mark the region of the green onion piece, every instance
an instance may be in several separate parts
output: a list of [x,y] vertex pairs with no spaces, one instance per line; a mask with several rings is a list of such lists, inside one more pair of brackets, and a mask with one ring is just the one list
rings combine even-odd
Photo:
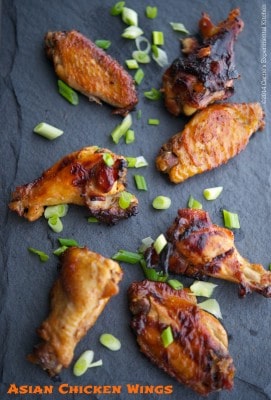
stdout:
[[90,223],[97,223],[98,221],[99,220],[95,217],[92,216],[88,217],[87,221]]
[[162,96],[161,92],[158,90],[154,88],[150,89],[152,90],[146,91],[144,92],[144,96],[149,99],[152,100],[159,100]]
[[145,156],[138,156],[137,158],[136,156],[135,168],[139,168],[148,166],[148,162],[147,161],[144,157]]
[[107,348],[112,351],[116,351],[120,350],[121,346],[121,342],[116,337],[111,334],[107,333],[105,333],[101,335],[99,339],[100,343]]
[[146,53],[142,51],[136,50],[137,51],[133,51],[132,56],[138,63],[146,64],[151,62],[151,60],[150,56]]
[[44,217],[47,219],[55,215],[59,217],[63,217],[67,214],[68,210],[68,205],[66,204],[59,204],[61,205],[51,206],[46,207],[44,214]]
[[215,299],[208,299],[201,303],[198,303],[198,306],[202,309],[212,314],[218,318],[222,319],[222,316],[219,304],[218,303]]
[[155,19],[157,17],[158,11],[157,7],[147,6],[146,9],[146,16],[150,19]]
[[134,168],[136,163],[136,158],[134,157],[126,157],[126,160],[128,164],[127,165],[128,168]]
[[90,364],[89,367],[90,368],[101,366],[103,365],[102,359],[99,360]]
[[166,348],[171,344],[174,342],[173,334],[172,331],[171,326],[169,326],[163,330],[161,334],[161,337],[163,345]]
[[[149,41],[146,37],[140,36],[136,38],[135,42],[137,49],[138,50],[140,51],[148,54],[150,52],[151,46],[150,42]],[[145,49],[143,48],[142,47],[142,43],[146,45]]]
[[132,9],[125,7],[123,7],[122,12],[122,18],[123,22],[127,24],[127,25],[138,26],[138,16],[137,12]]
[[68,249],[68,246],[62,246],[53,251],[53,254],[57,256],[59,256],[65,251]]
[[58,238],[58,240],[61,246],[74,247],[79,247],[79,245],[77,241],[73,239],[65,238]]
[[190,289],[193,293],[194,295],[199,296],[208,297],[209,299],[213,293],[215,287],[217,287],[217,285],[209,282],[197,281],[195,281],[190,287]]
[[204,196],[206,200],[214,200],[218,198],[221,193],[224,187],[220,186],[218,187],[207,188],[203,190],[203,196]]
[[144,254],[147,249],[150,248],[154,241],[151,237],[147,237],[143,239],[142,239],[140,247],[138,248],[138,252],[142,254]]
[[31,247],[28,247],[28,251],[39,256],[41,262],[46,262],[49,258],[49,256],[45,253],[44,252]]
[[58,89],[60,94],[69,102],[73,105],[78,105],[79,101],[78,94],[65,83],[63,81],[59,80],[58,81]]
[[164,36],[163,32],[159,31],[154,31],[152,32],[153,44],[157,46],[162,45],[164,45]]
[[190,196],[187,204],[188,208],[193,209],[202,209],[202,204],[198,201],[196,199],[195,200],[191,194]]
[[33,131],[43,137],[49,140],[53,140],[57,138],[63,134],[63,130],[61,130],[51,125],[44,122],[42,122],[40,123],[34,127]]
[[139,262],[142,258],[142,256],[141,254],[128,251],[124,250],[120,250],[112,256],[112,259],[116,261],[120,261],[125,262],[131,264],[135,264]]
[[148,280],[160,282],[166,282],[166,281],[168,277],[167,275],[164,275],[162,271],[158,272],[153,268],[149,268],[146,266],[146,262],[143,258],[142,260],[141,258],[140,263],[145,276]]
[[73,367],[73,371],[74,375],[78,377],[84,374],[87,370],[91,364],[93,360],[94,356],[94,352],[90,350],[87,350],[80,356],[76,362]]
[[164,210],[169,208],[171,205],[171,199],[169,197],[163,196],[158,196],[153,200],[152,204],[153,208],[160,210]]
[[269,265],[269,269],[271,272],[271,262]]
[[145,179],[144,176],[140,175],[134,175],[134,177],[137,189],[140,190],[146,191],[148,190],[147,188],[147,184]]
[[153,246],[155,250],[158,255],[160,254],[167,244],[167,241],[164,235],[165,234],[160,234],[154,242]]
[[114,160],[111,154],[109,153],[103,153],[103,159],[105,163],[108,167],[110,167],[114,165]]
[[63,225],[61,220],[58,216],[54,215],[48,219],[48,224],[49,226],[54,232],[59,233],[63,230]]
[[222,210],[223,214],[224,222],[224,226],[230,229],[238,229],[240,228],[240,224],[238,215],[237,213],[233,213],[227,210],[224,209]]
[[105,50],[109,48],[111,45],[111,41],[107,40],[104,40],[100,39],[95,41],[95,45],[100,48]]
[[131,114],[128,114],[119,125],[115,128],[111,134],[112,140],[113,138],[114,143],[118,144],[120,139],[127,131],[131,126],[132,124],[132,118]]
[[142,29],[136,26],[131,26],[127,28],[126,28],[122,34],[121,36],[124,38],[129,39],[135,39],[142,35],[144,33]]
[[169,279],[167,282],[167,284],[171,286],[172,288],[176,290],[180,290],[183,289],[183,284],[179,281],[176,279]]
[[189,32],[182,23],[170,22],[170,24],[173,30],[176,31],[183,33],[189,34]]
[[111,8],[110,13],[113,17],[114,16],[121,14],[125,5],[125,1],[120,1],[118,2]]
[[161,67],[163,68],[168,65],[168,58],[167,54],[163,49],[159,48],[156,46],[155,52],[153,47],[152,54],[153,52],[152,57],[157,64]]
[[134,142],[135,140],[135,135],[134,130],[129,129],[126,133],[125,136],[125,142],[126,144],[130,144]]
[[138,110],[137,113],[137,120],[140,120],[142,117],[142,110]]
[[119,202],[118,202],[121,209],[126,209],[130,206],[133,195],[131,193],[124,191],[123,191],[120,196],[119,198]]
[[160,124],[160,120],[158,119],[150,119],[152,118],[148,119],[148,124],[151,125],[156,125],[156,126]]
[[152,45],[151,47],[153,56],[157,58],[159,55],[158,47],[156,45]]
[[137,70],[134,76],[134,79],[137,85],[139,85],[142,81],[144,77],[144,72],[141,68]]
[[132,59],[127,59],[125,62],[128,68],[131,69],[138,69],[139,67],[139,66],[136,60]]

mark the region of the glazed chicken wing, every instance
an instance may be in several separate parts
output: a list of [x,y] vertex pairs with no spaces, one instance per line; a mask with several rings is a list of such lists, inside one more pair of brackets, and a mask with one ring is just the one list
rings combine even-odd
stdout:
[[[131,284],[129,291],[129,303],[133,317],[131,325],[137,336],[137,340],[141,350],[151,361],[180,382],[188,386],[203,396],[211,392],[223,389],[231,389],[233,385],[234,371],[233,361],[228,351],[228,340],[226,332],[218,320],[210,314],[198,307],[195,296],[190,291],[172,289],[168,284],[159,282],[146,281]],[[164,347],[161,337],[162,331],[170,326],[174,340],[168,347]]]
[[[125,209],[120,207],[119,202],[120,197],[125,190],[125,182],[127,170],[125,158],[115,154],[108,150],[94,146],[83,148],[64,157],[43,173],[41,177],[32,182],[22,186],[17,187],[12,195],[12,199],[9,205],[10,209],[31,221],[38,219],[44,213],[44,207],[61,204],[66,204],[70,203],[87,207],[91,215],[95,217],[99,220],[110,224],[116,222],[120,219],[129,217],[137,213],[138,200],[133,195],[129,206]],[[111,166],[106,163],[106,157],[111,161]]]
[[259,129],[264,129],[264,113],[259,103],[239,104],[228,104],[218,104],[212,105],[198,112],[186,125],[183,131],[173,136],[167,143],[163,145],[156,160],[156,165],[159,170],[169,175],[169,179],[174,183],[178,183],[182,182],[188,178],[219,166],[235,156],[248,145],[250,136]]
[[215,101],[226,99],[232,95],[234,91],[234,79],[240,77],[234,66],[234,54],[233,47],[238,35],[242,30],[244,25],[239,16],[240,13],[238,9],[234,9],[230,13],[227,19],[215,26],[207,14],[203,13],[202,17],[199,22],[200,33],[202,38],[199,43],[196,38],[187,38],[182,41],[183,47],[183,57],[176,59],[163,75],[163,89],[165,96],[165,104],[168,111],[177,116],[182,113],[189,115]]
[[113,59],[91,41],[75,30],[67,32],[48,32],[45,37],[45,49],[48,57],[53,61],[55,70],[57,76],[71,87],[87,96],[89,99],[100,103],[100,99],[116,108],[115,113],[124,115],[134,108],[138,101],[134,84],[132,78],[117,61]]
[[51,291],[51,309],[48,317],[37,330],[38,336],[42,339],[41,343],[34,347],[33,353],[28,356],[28,360],[35,364],[39,364],[50,376],[54,376],[60,373],[62,368],[67,368],[72,361],[75,347],[80,340],[95,323],[97,319],[112,296],[118,293],[118,284],[122,277],[122,272],[119,264],[113,261],[91,251],[86,248],[79,248],[71,247],[64,252],[62,256],[62,262],[60,274]]

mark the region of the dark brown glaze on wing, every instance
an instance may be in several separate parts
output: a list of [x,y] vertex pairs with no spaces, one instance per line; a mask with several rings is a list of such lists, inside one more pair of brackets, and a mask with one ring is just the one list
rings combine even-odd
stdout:
[[48,32],[45,37],[45,48],[47,56],[53,61],[55,70],[57,76],[71,87],[87,96],[91,100],[93,100],[99,103],[100,100],[109,104],[116,108],[115,113],[125,115],[134,108],[138,101],[134,83],[132,78],[117,61],[112,58],[99,48],[90,40],[77,31],[73,30],[68,32]]
[[195,175],[210,170],[223,164],[235,156],[246,147],[252,134],[259,129],[263,129],[265,125],[264,120],[264,112],[259,103],[245,103],[237,104],[230,103],[226,104],[217,104],[211,105],[196,113],[185,126],[183,131],[173,136],[167,143],[163,145],[156,160],[156,165],[159,170],[169,175],[169,179],[175,183],[179,183]]
[[168,111],[177,116],[182,113],[189,115],[215,101],[229,98],[234,93],[234,80],[240,76],[235,68],[233,47],[238,35],[242,31],[244,24],[239,15],[239,9],[234,9],[229,14],[228,18],[215,26],[207,14],[203,13],[202,17],[199,22],[199,27],[202,40],[198,42],[196,38],[187,38],[183,40],[183,57],[176,59],[170,67],[165,72],[163,78],[163,89],[165,96],[165,104]]
[[[95,146],[83,148],[64,157],[43,173],[41,177],[32,182],[22,186],[17,187],[13,193],[9,208],[31,221],[37,220],[43,214],[45,206],[49,206],[61,204],[74,204],[87,207],[91,215],[96,217],[101,221],[110,224],[116,223],[120,219],[127,218],[137,213],[138,201],[134,195],[128,208],[122,209],[119,205],[119,199],[122,193],[125,189],[125,183],[127,171],[125,157],[114,154],[109,149],[102,149]],[[103,154],[110,154],[113,160],[113,165],[109,167],[104,161]]]
[[[135,332],[140,349],[151,361],[180,382],[188,386],[200,394],[205,395],[221,389],[229,389],[233,388],[234,368],[233,361],[228,351],[228,340],[227,335],[222,325],[215,317],[199,308],[195,297],[191,292],[184,290],[175,290],[165,283],[146,281],[131,284],[128,292],[130,309],[133,315],[131,326]],[[170,325],[175,341],[165,349],[161,339],[161,332]]]
[[51,376],[59,375],[63,367],[67,368],[70,364],[73,358],[74,350],[78,342],[85,336],[88,331],[95,323],[97,319],[112,296],[116,295],[119,291],[118,284],[122,277],[122,271],[118,263],[104,257],[85,248],[79,248],[71,247],[64,252],[61,259],[61,267],[60,274],[53,286],[51,292],[50,314],[37,330],[38,336],[42,339],[41,343],[34,347],[33,353],[28,356],[28,360],[34,364],[38,364]]

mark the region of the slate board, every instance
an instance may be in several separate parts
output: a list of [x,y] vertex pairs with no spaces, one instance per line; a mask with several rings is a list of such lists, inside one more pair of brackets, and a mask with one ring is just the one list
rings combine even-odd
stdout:
[[[7,207],[11,191],[18,185],[30,182],[61,157],[84,146],[99,145],[128,156],[144,155],[150,166],[140,171],[146,178],[149,188],[147,192],[137,192],[133,180],[134,170],[129,171],[128,190],[136,192],[140,202],[139,215],[112,227],[86,223],[86,209],[71,206],[64,220],[64,230],[61,236],[72,238],[109,258],[120,248],[135,251],[143,238],[149,236],[156,237],[171,224],[179,208],[185,207],[190,194],[201,201],[215,223],[222,224],[221,207],[239,213],[242,228],[236,232],[236,244],[240,252],[251,261],[261,263],[267,268],[271,261],[270,244],[270,201],[271,195],[270,150],[270,74],[263,83],[263,68],[269,65],[262,60],[265,50],[270,53],[270,43],[264,41],[262,24],[270,28],[270,6],[261,0],[248,2],[244,0],[223,2],[192,0],[179,0],[155,1],[160,11],[156,20],[148,20],[143,14],[148,1],[128,1],[127,5],[138,10],[140,25],[149,39],[152,30],[164,30],[165,46],[170,62],[179,54],[179,38],[183,36],[171,30],[169,21],[183,22],[192,34],[197,33],[197,23],[203,10],[208,12],[216,22],[224,19],[232,8],[239,6],[245,27],[236,44],[236,65],[242,77],[235,84],[235,94],[230,101],[238,102],[263,101],[264,85],[268,91],[266,103],[266,129],[254,135],[245,151],[222,167],[191,179],[178,186],[173,185],[155,169],[154,161],[161,145],[170,137],[182,129],[187,119],[182,117],[175,118],[166,111],[162,102],[152,102],[144,98],[143,92],[153,87],[160,88],[163,70],[153,62],[144,67],[145,77],[138,91],[140,100],[137,109],[142,109],[142,119],[136,120],[136,110],[133,114],[136,142],[131,145],[111,143],[110,133],[121,119],[111,114],[111,107],[92,103],[80,94],[80,104],[75,108],[58,95],[54,70],[43,49],[43,36],[49,30],[62,30],[77,29],[93,40],[104,38],[113,40],[108,53],[123,64],[135,48],[133,42],[119,37],[125,27],[120,18],[109,16],[109,10],[114,1],[102,1],[4,0],[1,9],[1,110],[1,209],[2,233],[0,318],[1,360],[0,365],[1,399],[92,399],[166,399],[169,395],[128,395],[126,389],[128,383],[144,385],[173,385],[172,400],[193,400],[201,397],[176,382],[148,361],[140,352],[129,326],[130,318],[126,293],[129,283],[144,278],[139,267],[123,264],[124,278],[120,286],[120,294],[111,301],[93,328],[76,348],[75,359],[86,349],[95,349],[95,359],[102,358],[105,366],[90,371],[80,378],[75,378],[70,367],[61,373],[61,381],[70,385],[122,385],[123,389],[121,395],[59,395],[57,382],[53,383],[42,370],[26,361],[26,356],[38,340],[35,330],[47,315],[49,291],[58,273],[58,261],[51,253],[57,246],[57,236],[48,227],[43,217],[32,224],[10,212]],[[235,387],[233,391],[209,395],[211,400],[264,400],[271,398],[270,364],[270,300],[253,293],[240,301],[235,285],[220,281],[214,296],[220,303],[224,325],[229,335],[229,348],[236,367]],[[12,382],[18,385],[54,385],[54,393],[50,395],[8,395],[7,390]],[[53,143],[32,134],[33,127],[42,120],[64,129],[64,135]],[[115,353],[107,351],[97,341],[102,332],[112,332],[122,341],[122,350]],[[159,194],[169,195],[172,200],[171,208],[161,213],[151,208],[151,200]],[[222,184],[224,192],[214,203],[203,200],[202,189]],[[49,261],[43,264],[26,250],[30,246],[40,249],[51,255]],[[147,118],[160,118],[160,125],[156,127],[147,125]],[[190,279],[182,279],[188,286]],[[262,10],[267,22],[262,21]]]

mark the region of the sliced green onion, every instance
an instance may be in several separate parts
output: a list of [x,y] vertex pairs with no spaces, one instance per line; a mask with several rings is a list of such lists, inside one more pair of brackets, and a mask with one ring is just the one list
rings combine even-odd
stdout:
[[103,363],[102,359],[99,360],[90,364],[89,367],[90,368],[101,366],[103,365]]
[[125,1],[120,1],[118,2],[111,8],[110,13],[113,17],[114,16],[121,14],[125,5]]
[[159,54],[158,49],[159,48],[155,45],[152,45],[151,47],[153,56],[155,56],[157,58]]
[[158,90],[154,88],[150,89],[152,90],[146,91],[144,92],[144,96],[150,100],[159,100],[162,96],[161,92]]
[[95,223],[99,222],[97,218],[92,216],[88,217],[87,221],[90,223]]
[[58,240],[61,246],[74,247],[79,247],[79,245],[77,241],[73,239],[65,238],[58,238]]
[[218,187],[207,188],[203,190],[203,196],[204,196],[206,200],[214,200],[218,198],[221,193],[224,187],[220,186]]
[[44,122],[42,122],[40,123],[34,127],[33,131],[43,137],[49,140],[53,140],[57,138],[63,134],[63,130],[61,130],[51,125]]
[[139,66],[136,60],[132,59],[127,59],[125,62],[128,68],[131,69],[138,69],[139,67]]
[[223,214],[224,222],[224,226],[230,229],[238,229],[240,228],[240,224],[238,215],[237,213],[233,213],[227,210],[224,209],[222,210]]
[[136,158],[134,157],[126,157],[127,165],[128,168],[134,168],[136,163]]
[[59,80],[58,81],[58,89],[60,94],[69,102],[73,105],[78,105],[79,101],[78,94],[65,83],[63,81]]
[[128,114],[118,126],[112,131],[111,136],[114,142],[114,143],[118,144],[120,139],[127,131],[131,126],[132,124],[132,118],[131,114]]
[[148,280],[159,282],[166,282],[166,281],[168,277],[167,275],[164,275],[163,271],[161,271],[157,272],[154,268],[149,268],[146,266],[146,262],[143,258],[142,260],[141,258],[140,263],[145,276]]
[[119,198],[119,202],[118,202],[121,209],[126,209],[130,206],[133,195],[131,193],[124,191],[123,191],[120,196]]
[[135,39],[142,35],[144,33],[142,29],[136,26],[131,26],[127,28],[126,28],[122,34],[121,36],[124,38],[129,39]]
[[183,33],[189,34],[189,31],[185,28],[184,24],[176,22],[170,22],[170,24],[173,30],[176,31]]
[[142,51],[136,50],[137,51],[133,51],[132,56],[138,63],[146,64],[151,62],[151,60],[150,56],[146,53]]
[[130,144],[134,142],[135,140],[135,135],[134,130],[128,129],[128,130],[125,135],[125,142],[126,144]]
[[159,31],[154,31],[152,32],[153,44],[157,46],[162,45],[164,45],[164,36],[163,32]]
[[166,348],[171,344],[174,342],[173,334],[172,331],[171,326],[169,326],[163,330],[161,334],[161,337],[163,345]]
[[91,364],[93,360],[94,356],[94,352],[91,350],[87,350],[80,356],[76,362],[73,367],[73,371],[74,375],[78,377],[84,374],[87,370]]
[[140,120],[142,117],[142,110],[138,110],[137,113],[137,120]]
[[105,333],[101,335],[99,339],[100,343],[107,348],[112,351],[116,351],[120,350],[121,346],[121,342],[113,335],[108,333]]
[[155,19],[157,17],[158,11],[157,7],[147,6],[146,9],[146,16],[150,19]]
[[160,210],[164,210],[169,208],[171,205],[171,199],[169,197],[163,196],[160,195],[155,198],[154,199],[152,203],[153,208]]
[[[166,51],[156,46],[156,49],[154,47],[152,51],[153,52],[152,57],[157,64],[162,68],[163,68],[168,65],[168,57]],[[153,50],[155,49],[155,51]]]
[[154,242],[153,246],[155,250],[158,255],[160,254],[167,244],[167,241],[164,235],[165,234],[160,234]]
[[58,216],[54,215],[48,219],[48,224],[49,226],[54,232],[59,233],[63,230],[63,225],[61,220]]
[[147,237],[143,239],[142,239],[140,247],[138,248],[138,252],[142,254],[144,254],[147,249],[150,248],[154,241],[151,237]]
[[135,168],[139,168],[148,166],[148,162],[147,161],[144,157],[145,156],[140,156],[136,157],[136,159]]
[[138,26],[138,16],[137,12],[132,9],[125,7],[123,7],[122,12],[122,18],[123,22],[127,24],[127,25]]
[[160,120],[158,119],[150,119],[152,118],[148,119],[148,124],[151,125],[156,125],[156,126],[160,124]]
[[198,201],[191,195],[190,196],[187,204],[188,208],[193,209],[202,209],[202,204]]
[[[149,53],[151,49],[151,45],[149,41],[146,37],[140,36],[137,38],[136,38],[135,42],[137,49],[138,50],[140,51],[148,54]],[[146,44],[146,49],[142,48],[142,43]]]
[[44,252],[31,247],[28,247],[28,251],[39,256],[41,262],[46,262],[49,258],[49,256],[45,253]]
[[59,256],[68,249],[68,246],[62,246],[53,251],[53,254],[57,256]]
[[137,189],[140,190],[146,191],[148,190],[147,188],[147,184],[145,179],[144,176],[140,175],[134,175],[134,177]]
[[193,293],[194,295],[199,296],[208,297],[208,298],[212,296],[214,290],[217,285],[209,282],[197,281],[195,281],[190,287],[190,289]]
[[176,290],[180,290],[183,289],[183,284],[179,281],[176,279],[169,279],[167,282],[168,285],[172,287],[172,288]]
[[50,206],[46,207],[44,214],[44,217],[47,219],[55,215],[59,217],[63,217],[67,214],[68,210],[68,205],[66,204],[59,204],[61,205]]
[[269,269],[271,272],[271,262],[269,265]]
[[143,70],[141,68],[137,70],[134,76],[134,79],[137,85],[139,85],[142,81],[144,77],[144,75],[145,75]]
[[100,39],[95,41],[95,45],[100,48],[105,50],[109,48],[111,45],[111,41],[107,40],[104,40]]
[[120,261],[125,262],[131,264],[135,264],[139,262],[142,258],[142,256],[141,254],[128,251],[124,250],[120,250],[112,256],[112,259],[116,261]]
[[222,319],[222,316],[219,304],[218,303],[215,299],[208,299],[201,303],[198,303],[198,306],[202,309],[212,314],[218,318]]
[[103,159],[105,163],[108,167],[110,167],[114,165],[114,160],[111,154],[109,153],[103,153]]

